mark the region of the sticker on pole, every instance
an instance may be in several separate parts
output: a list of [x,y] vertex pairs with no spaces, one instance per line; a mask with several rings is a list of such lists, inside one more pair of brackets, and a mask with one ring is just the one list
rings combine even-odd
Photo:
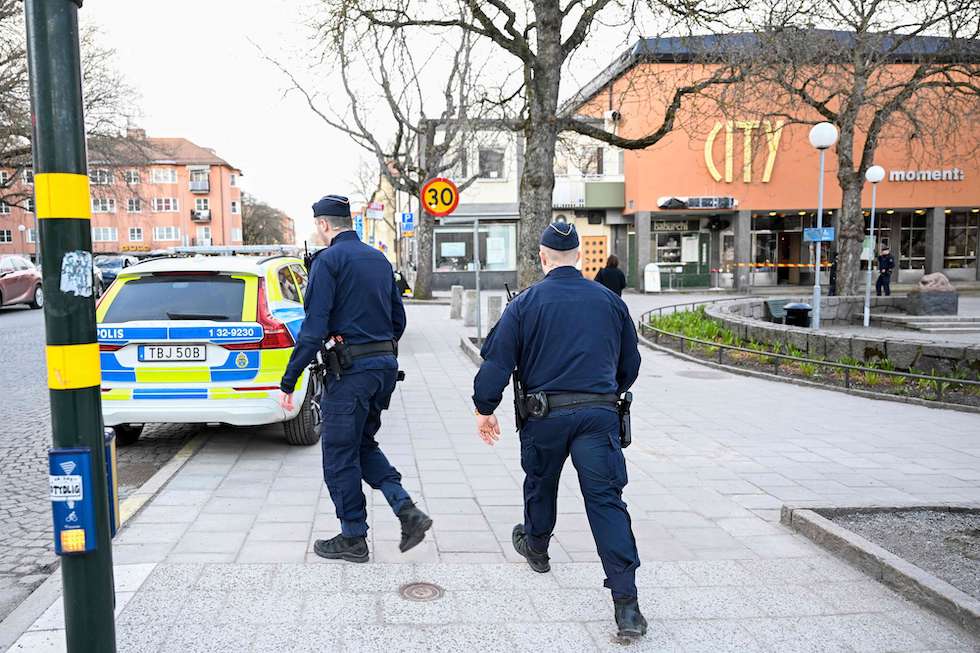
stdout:
[[446,178],[439,177],[430,180],[423,186],[420,199],[427,212],[434,216],[441,217],[448,216],[457,208],[459,201],[459,191],[454,182]]

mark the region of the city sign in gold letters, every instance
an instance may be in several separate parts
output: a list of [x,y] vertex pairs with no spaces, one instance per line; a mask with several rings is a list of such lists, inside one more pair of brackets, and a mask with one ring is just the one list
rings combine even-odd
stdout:
[[766,137],[767,149],[766,161],[761,181],[766,184],[770,181],[784,123],[782,120],[776,121],[774,126],[769,120],[729,120],[724,122],[718,121],[709,133],[704,145],[704,156],[707,169],[715,181],[722,181],[723,177],[715,164],[713,148],[716,138],[721,130],[725,129],[725,147],[724,182],[733,183],[734,149],[734,129],[740,129],[743,133],[743,154],[742,181],[747,184],[752,182],[753,132],[761,128]]

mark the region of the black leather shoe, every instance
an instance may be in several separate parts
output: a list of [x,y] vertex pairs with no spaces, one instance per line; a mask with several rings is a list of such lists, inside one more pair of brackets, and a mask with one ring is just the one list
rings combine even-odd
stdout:
[[512,532],[512,540],[515,550],[525,558],[533,571],[540,573],[546,573],[550,571],[550,559],[547,553],[539,553],[532,550],[525,532],[523,524],[516,524]]
[[614,599],[614,605],[615,619],[618,629],[618,635],[621,637],[638,637],[646,634],[648,623],[640,611],[637,598],[618,599]]
[[365,537],[359,537],[349,538],[342,535],[338,535],[330,540],[317,540],[314,544],[314,551],[318,556],[328,559],[339,559],[351,562],[360,563],[369,562],[369,551]]
[[402,534],[399,546],[400,551],[404,553],[413,548],[424,540],[426,532],[430,529],[433,523],[432,519],[413,504],[415,503],[409,503],[401,508],[397,515],[401,523]]

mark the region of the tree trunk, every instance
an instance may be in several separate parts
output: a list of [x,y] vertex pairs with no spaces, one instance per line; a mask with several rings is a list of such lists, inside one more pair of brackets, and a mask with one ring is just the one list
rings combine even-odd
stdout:
[[518,286],[523,289],[540,279],[541,273],[538,254],[540,234],[552,220],[554,177],[554,158],[558,134],[557,123],[558,94],[563,56],[561,46],[562,13],[557,0],[541,0],[533,2],[537,29],[537,53],[527,73],[527,93],[528,112],[525,130],[525,154],[520,186],[519,206],[521,221],[518,239]]
[[413,297],[420,299],[430,299],[432,295],[433,232],[434,218],[422,208],[420,201],[419,214],[419,222],[416,228],[416,237],[418,244],[418,255],[416,273],[413,290]]
[[861,196],[862,184],[853,180],[842,183],[842,204],[839,218],[838,249],[838,295],[859,295],[862,291],[861,256],[865,231],[865,227]]

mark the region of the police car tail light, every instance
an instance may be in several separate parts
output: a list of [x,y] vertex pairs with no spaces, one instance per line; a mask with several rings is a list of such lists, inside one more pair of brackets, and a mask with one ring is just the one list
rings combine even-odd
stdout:
[[260,279],[258,284],[257,313],[257,322],[263,327],[263,337],[261,341],[256,343],[229,344],[225,345],[225,349],[270,349],[289,348],[294,346],[294,342],[288,329],[284,323],[274,318],[269,311],[266,296],[264,279]]
[[99,350],[102,352],[114,352],[122,349],[123,345],[115,344],[99,344]]

